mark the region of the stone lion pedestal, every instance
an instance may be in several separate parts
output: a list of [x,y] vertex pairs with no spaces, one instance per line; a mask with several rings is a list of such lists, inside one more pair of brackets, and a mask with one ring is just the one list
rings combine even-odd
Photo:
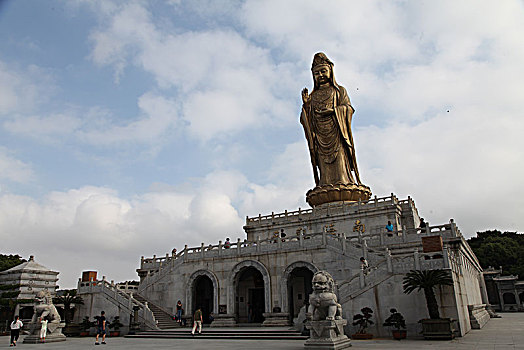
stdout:
[[59,314],[54,304],[53,303],[51,294],[47,291],[39,291],[35,296],[36,303],[34,307],[34,313],[30,325],[29,323],[30,334],[24,338],[23,343],[27,343],[31,344],[40,343],[41,320],[47,320],[47,331],[45,339],[45,343],[54,342],[66,341],[66,337],[62,332],[62,328],[65,327],[65,322],[62,322]]
[[[61,322],[57,328],[52,333],[48,332],[45,339],[45,343],[57,342],[66,341],[66,336],[62,332],[62,328],[65,327],[65,323]],[[23,343],[26,344],[35,344],[40,343],[40,339],[39,335],[40,329],[40,324],[39,323],[35,324],[30,324],[30,329],[34,329],[34,331],[31,331],[31,334],[25,337]]]
[[335,350],[347,348],[351,346],[350,340],[344,333],[344,327],[347,323],[347,320],[341,319],[337,320],[331,320],[309,321],[306,324],[306,328],[310,330],[310,337],[304,344],[305,349],[331,349]]

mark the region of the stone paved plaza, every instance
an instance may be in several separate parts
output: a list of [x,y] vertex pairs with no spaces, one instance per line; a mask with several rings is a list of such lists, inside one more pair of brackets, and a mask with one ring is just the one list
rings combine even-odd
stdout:
[[[482,330],[472,330],[464,337],[449,341],[403,340],[401,342],[388,339],[379,339],[367,341],[352,340],[353,349],[438,349],[443,350],[452,349],[491,350],[514,349],[524,349],[524,313],[505,313],[501,319],[492,319]],[[239,349],[262,350],[272,349],[295,350],[303,349],[303,341],[257,341],[237,340],[233,341],[196,339],[131,339],[121,337],[117,338],[108,338],[108,345],[95,347],[101,349],[124,349],[128,350],[137,349],[174,349],[178,348],[188,350],[206,349],[227,350]],[[20,341],[16,349],[93,349],[94,345],[94,338],[68,338],[67,342],[43,344],[24,344]],[[9,348],[9,337],[1,337],[0,348]]]

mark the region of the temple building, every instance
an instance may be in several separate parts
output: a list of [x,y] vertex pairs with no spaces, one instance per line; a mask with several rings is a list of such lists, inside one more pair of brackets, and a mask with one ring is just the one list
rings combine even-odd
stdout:
[[[58,288],[57,284],[59,272],[50,269],[34,261],[34,256],[30,256],[29,260],[7,270],[0,272],[0,285],[11,285],[16,287],[10,291],[20,291],[16,299],[25,300],[33,299],[38,291],[48,291],[54,296]],[[27,319],[32,317],[33,313],[33,304],[29,302],[27,303],[18,304],[15,313],[19,314],[22,319]]]

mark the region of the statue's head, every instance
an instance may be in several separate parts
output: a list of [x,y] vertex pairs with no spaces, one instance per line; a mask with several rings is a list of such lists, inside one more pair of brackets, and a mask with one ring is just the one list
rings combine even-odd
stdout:
[[311,68],[313,76],[315,88],[316,88],[321,84],[329,83],[334,84],[333,69],[334,64],[327,57],[324,53],[320,52],[320,53],[315,54]]
[[319,271],[314,274],[312,281],[313,289],[313,290],[317,292],[332,292],[333,290],[334,281],[330,274],[328,272],[324,271]]
[[45,291],[40,291],[36,293],[35,300],[39,303],[43,304],[47,304],[50,303],[51,297],[49,292]]

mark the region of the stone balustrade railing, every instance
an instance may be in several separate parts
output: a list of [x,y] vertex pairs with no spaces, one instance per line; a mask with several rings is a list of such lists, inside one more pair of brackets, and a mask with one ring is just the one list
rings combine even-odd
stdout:
[[302,210],[300,207],[298,211],[286,211],[282,213],[273,213],[270,215],[260,215],[253,217],[246,216],[246,225],[257,223],[261,225],[270,222],[275,222],[283,220],[295,220],[300,219],[305,216],[320,214],[332,214],[348,212],[357,208],[370,206],[376,207],[384,205],[398,205],[401,203],[411,203],[414,205],[413,201],[408,196],[408,200],[401,201],[392,193],[390,196],[377,198],[377,196],[366,201],[362,201],[351,203],[338,203],[328,204],[320,208]]
[[262,240],[259,237],[256,241],[238,240],[227,245],[220,241],[216,244],[205,245],[204,243],[197,247],[185,247],[181,252],[175,255],[147,258],[141,257],[141,269],[150,269],[152,273],[158,273],[166,267],[172,267],[174,262],[182,262],[188,260],[210,258],[222,256],[229,256],[250,254],[258,252],[267,252],[281,249],[288,250],[301,249],[305,247],[310,248],[314,246],[329,244],[338,248],[343,251],[347,250],[347,245],[351,244],[360,247],[365,244],[367,250],[380,254],[384,247],[392,247],[409,243],[419,243],[421,238],[425,236],[440,235],[444,240],[461,236],[460,232],[452,219],[449,224],[429,226],[424,229],[408,229],[398,230],[388,233],[383,230],[373,233],[352,233],[348,235],[336,232],[332,233],[326,232],[303,234],[284,237],[274,237]]
[[133,293],[127,293],[120,290],[118,286],[113,283],[109,283],[104,277],[102,280],[96,280],[92,279],[88,282],[82,281],[80,278],[77,286],[79,295],[86,294],[102,293],[107,300],[109,300],[115,304],[121,309],[125,309],[127,314],[132,314],[134,311],[133,306],[138,306],[139,308],[138,316],[140,321],[144,323],[146,329],[157,329],[156,321],[152,312],[146,303],[141,303],[133,297]]
[[444,247],[443,252],[421,253],[416,248],[412,254],[406,254],[403,256],[396,256],[392,257],[388,250],[386,250],[386,259],[379,261],[375,264],[370,264],[369,268],[358,270],[360,271],[346,280],[337,284],[341,303],[343,303],[363,293],[377,284],[394,275],[405,274],[412,270],[422,270],[449,269],[450,267],[448,252],[448,248]]

